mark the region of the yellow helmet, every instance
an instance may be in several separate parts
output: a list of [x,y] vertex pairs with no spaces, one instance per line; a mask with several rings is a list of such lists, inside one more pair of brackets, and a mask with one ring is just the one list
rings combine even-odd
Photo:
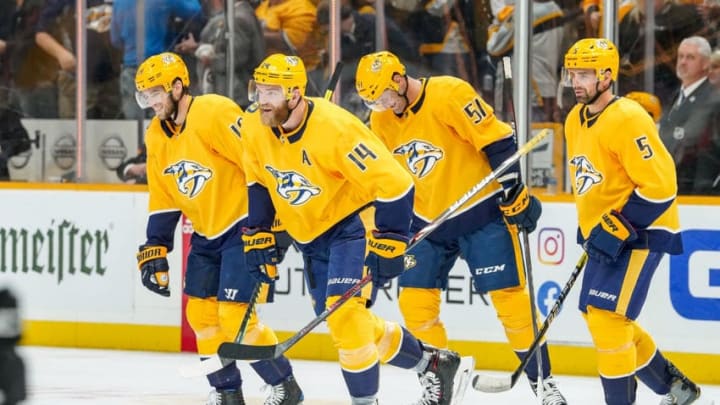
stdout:
[[176,54],[169,52],[164,52],[147,58],[138,68],[135,79],[136,89],[140,92],[156,86],[162,86],[166,92],[170,92],[173,84],[176,79],[180,79],[184,87],[189,87],[190,83],[188,70],[182,58]]
[[395,91],[399,91],[399,85],[393,79],[394,74],[406,75],[406,68],[395,55],[387,51],[381,51],[363,56],[359,61],[356,73],[356,89],[360,97],[366,101],[373,102],[380,98],[380,97],[387,88]]
[[625,97],[633,100],[637,102],[649,113],[656,123],[659,122],[662,115],[662,107],[659,98],[652,94],[647,92],[638,91],[634,91],[627,94]]
[[264,59],[254,71],[253,78],[254,82],[258,84],[277,85],[281,86],[284,90],[285,95],[288,100],[291,98],[293,89],[297,87],[304,96],[307,83],[307,75],[303,61],[298,56],[290,56],[277,53],[271,55]]
[[603,73],[610,68],[612,80],[616,82],[619,68],[619,54],[616,46],[610,40],[602,38],[586,38],[578,41],[572,46],[565,55],[564,64],[564,69],[594,69],[599,80],[603,80]]

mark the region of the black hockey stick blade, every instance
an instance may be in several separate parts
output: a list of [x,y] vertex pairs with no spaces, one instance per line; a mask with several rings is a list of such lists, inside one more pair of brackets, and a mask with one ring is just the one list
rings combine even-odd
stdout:
[[520,376],[531,358],[539,347],[541,342],[548,330],[551,323],[558,314],[569,292],[585,265],[588,257],[584,251],[576,266],[547,316],[537,336],[534,340],[520,364],[510,376],[504,376],[500,377],[481,374],[477,374],[473,379],[473,388],[479,391],[493,393],[508,391],[516,384]]
[[236,343],[230,343],[226,342],[221,344],[218,350],[218,355],[222,358],[241,360],[269,360],[281,356],[286,350],[281,344],[275,345],[255,346]]
[[219,356],[223,358],[230,358],[238,360],[267,360],[279,357],[282,355],[332,314],[341,306],[356,294],[373,279],[369,273],[360,280],[339,297],[340,298],[328,307],[305,326],[288,339],[275,345],[261,346],[255,346],[236,343],[224,343],[220,345],[218,352]]

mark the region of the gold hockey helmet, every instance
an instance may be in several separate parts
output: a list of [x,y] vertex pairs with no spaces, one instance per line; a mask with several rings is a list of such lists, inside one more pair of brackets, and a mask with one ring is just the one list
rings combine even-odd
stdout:
[[612,81],[617,81],[619,66],[619,54],[616,46],[610,40],[602,38],[585,38],[574,43],[565,55],[564,62],[564,69],[594,69],[596,73],[598,80],[602,80],[604,72],[609,69],[611,72]]
[[290,56],[277,53],[269,56],[259,64],[254,71],[253,78],[249,87],[249,93],[252,98],[255,93],[255,84],[276,85],[281,86],[287,100],[291,99],[293,89],[298,88],[302,96],[305,95],[307,80],[307,75],[303,61],[298,56]]
[[136,89],[140,92],[156,86],[162,86],[166,92],[170,92],[173,84],[176,79],[180,80],[184,87],[190,87],[190,82],[188,70],[182,58],[176,54],[169,52],[164,52],[147,58],[138,68],[135,78]]
[[394,91],[399,91],[399,85],[393,79],[394,74],[406,75],[406,68],[393,53],[386,51],[382,51],[363,56],[359,61],[356,73],[355,82],[357,93],[364,101],[372,103],[378,100],[386,89],[390,89]]

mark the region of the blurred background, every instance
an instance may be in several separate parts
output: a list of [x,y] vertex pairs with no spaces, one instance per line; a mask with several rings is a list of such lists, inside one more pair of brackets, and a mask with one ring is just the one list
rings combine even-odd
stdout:
[[[621,65],[616,94],[629,95],[644,104],[658,124],[664,141],[677,162],[680,194],[720,195],[720,89],[720,52],[718,48],[719,1],[713,0],[558,0],[554,1],[468,0],[15,0],[0,3],[0,180],[24,182],[144,183],[143,131],[150,115],[135,105],[134,75],[138,64],[150,55],[169,50],[182,55],[191,71],[191,94],[218,93],[232,97],[242,108],[248,107],[247,83],[255,66],[267,55],[277,52],[301,55],[310,73],[308,95],[322,95],[337,61],[346,64],[334,100],[364,120],[369,113],[353,89],[356,61],[364,54],[387,48],[399,56],[412,76],[453,74],[470,82],[501,118],[511,120],[510,111],[517,110],[518,136],[523,142],[531,131],[549,127],[554,135],[532,154],[527,164],[531,185],[548,194],[569,192],[561,126],[574,101],[572,91],[559,84],[563,56],[570,44],[583,37],[604,36],[613,39],[620,49]],[[692,113],[673,116],[683,73],[689,69],[711,87],[696,100]],[[683,38],[702,37],[710,47],[694,46],[699,61],[679,72],[678,48]],[[502,57],[511,56],[515,80],[505,83],[499,63]]]

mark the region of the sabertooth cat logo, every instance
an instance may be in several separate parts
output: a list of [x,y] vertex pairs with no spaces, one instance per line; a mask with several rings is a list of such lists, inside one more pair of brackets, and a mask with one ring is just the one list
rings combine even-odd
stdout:
[[570,164],[575,167],[575,189],[577,195],[581,195],[589,191],[592,186],[599,183],[603,180],[603,175],[595,169],[588,159],[584,156],[576,156],[570,160]]
[[195,162],[187,160],[182,160],[166,168],[162,173],[173,175],[179,191],[191,199],[197,196],[203,190],[204,186],[213,176],[213,171]]
[[393,154],[404,156],[406,164],[412,174],[420,178],[428,174],[435,166],[438,161],[443,158],[444,154],[442,150],[429,143],[422,141],[414,140],[406,144],[400,146],[393,150]]
[[302,175],[294,171],[284,171],[278,170],[268,165],[264,166],[272,175],[275,179],[277,184],[276,191],[282,198],[289,201],[290,205],[298,206],[303,204],[308,201],[311,197],[317,195],[321,192],[320,188],[313,185]]

